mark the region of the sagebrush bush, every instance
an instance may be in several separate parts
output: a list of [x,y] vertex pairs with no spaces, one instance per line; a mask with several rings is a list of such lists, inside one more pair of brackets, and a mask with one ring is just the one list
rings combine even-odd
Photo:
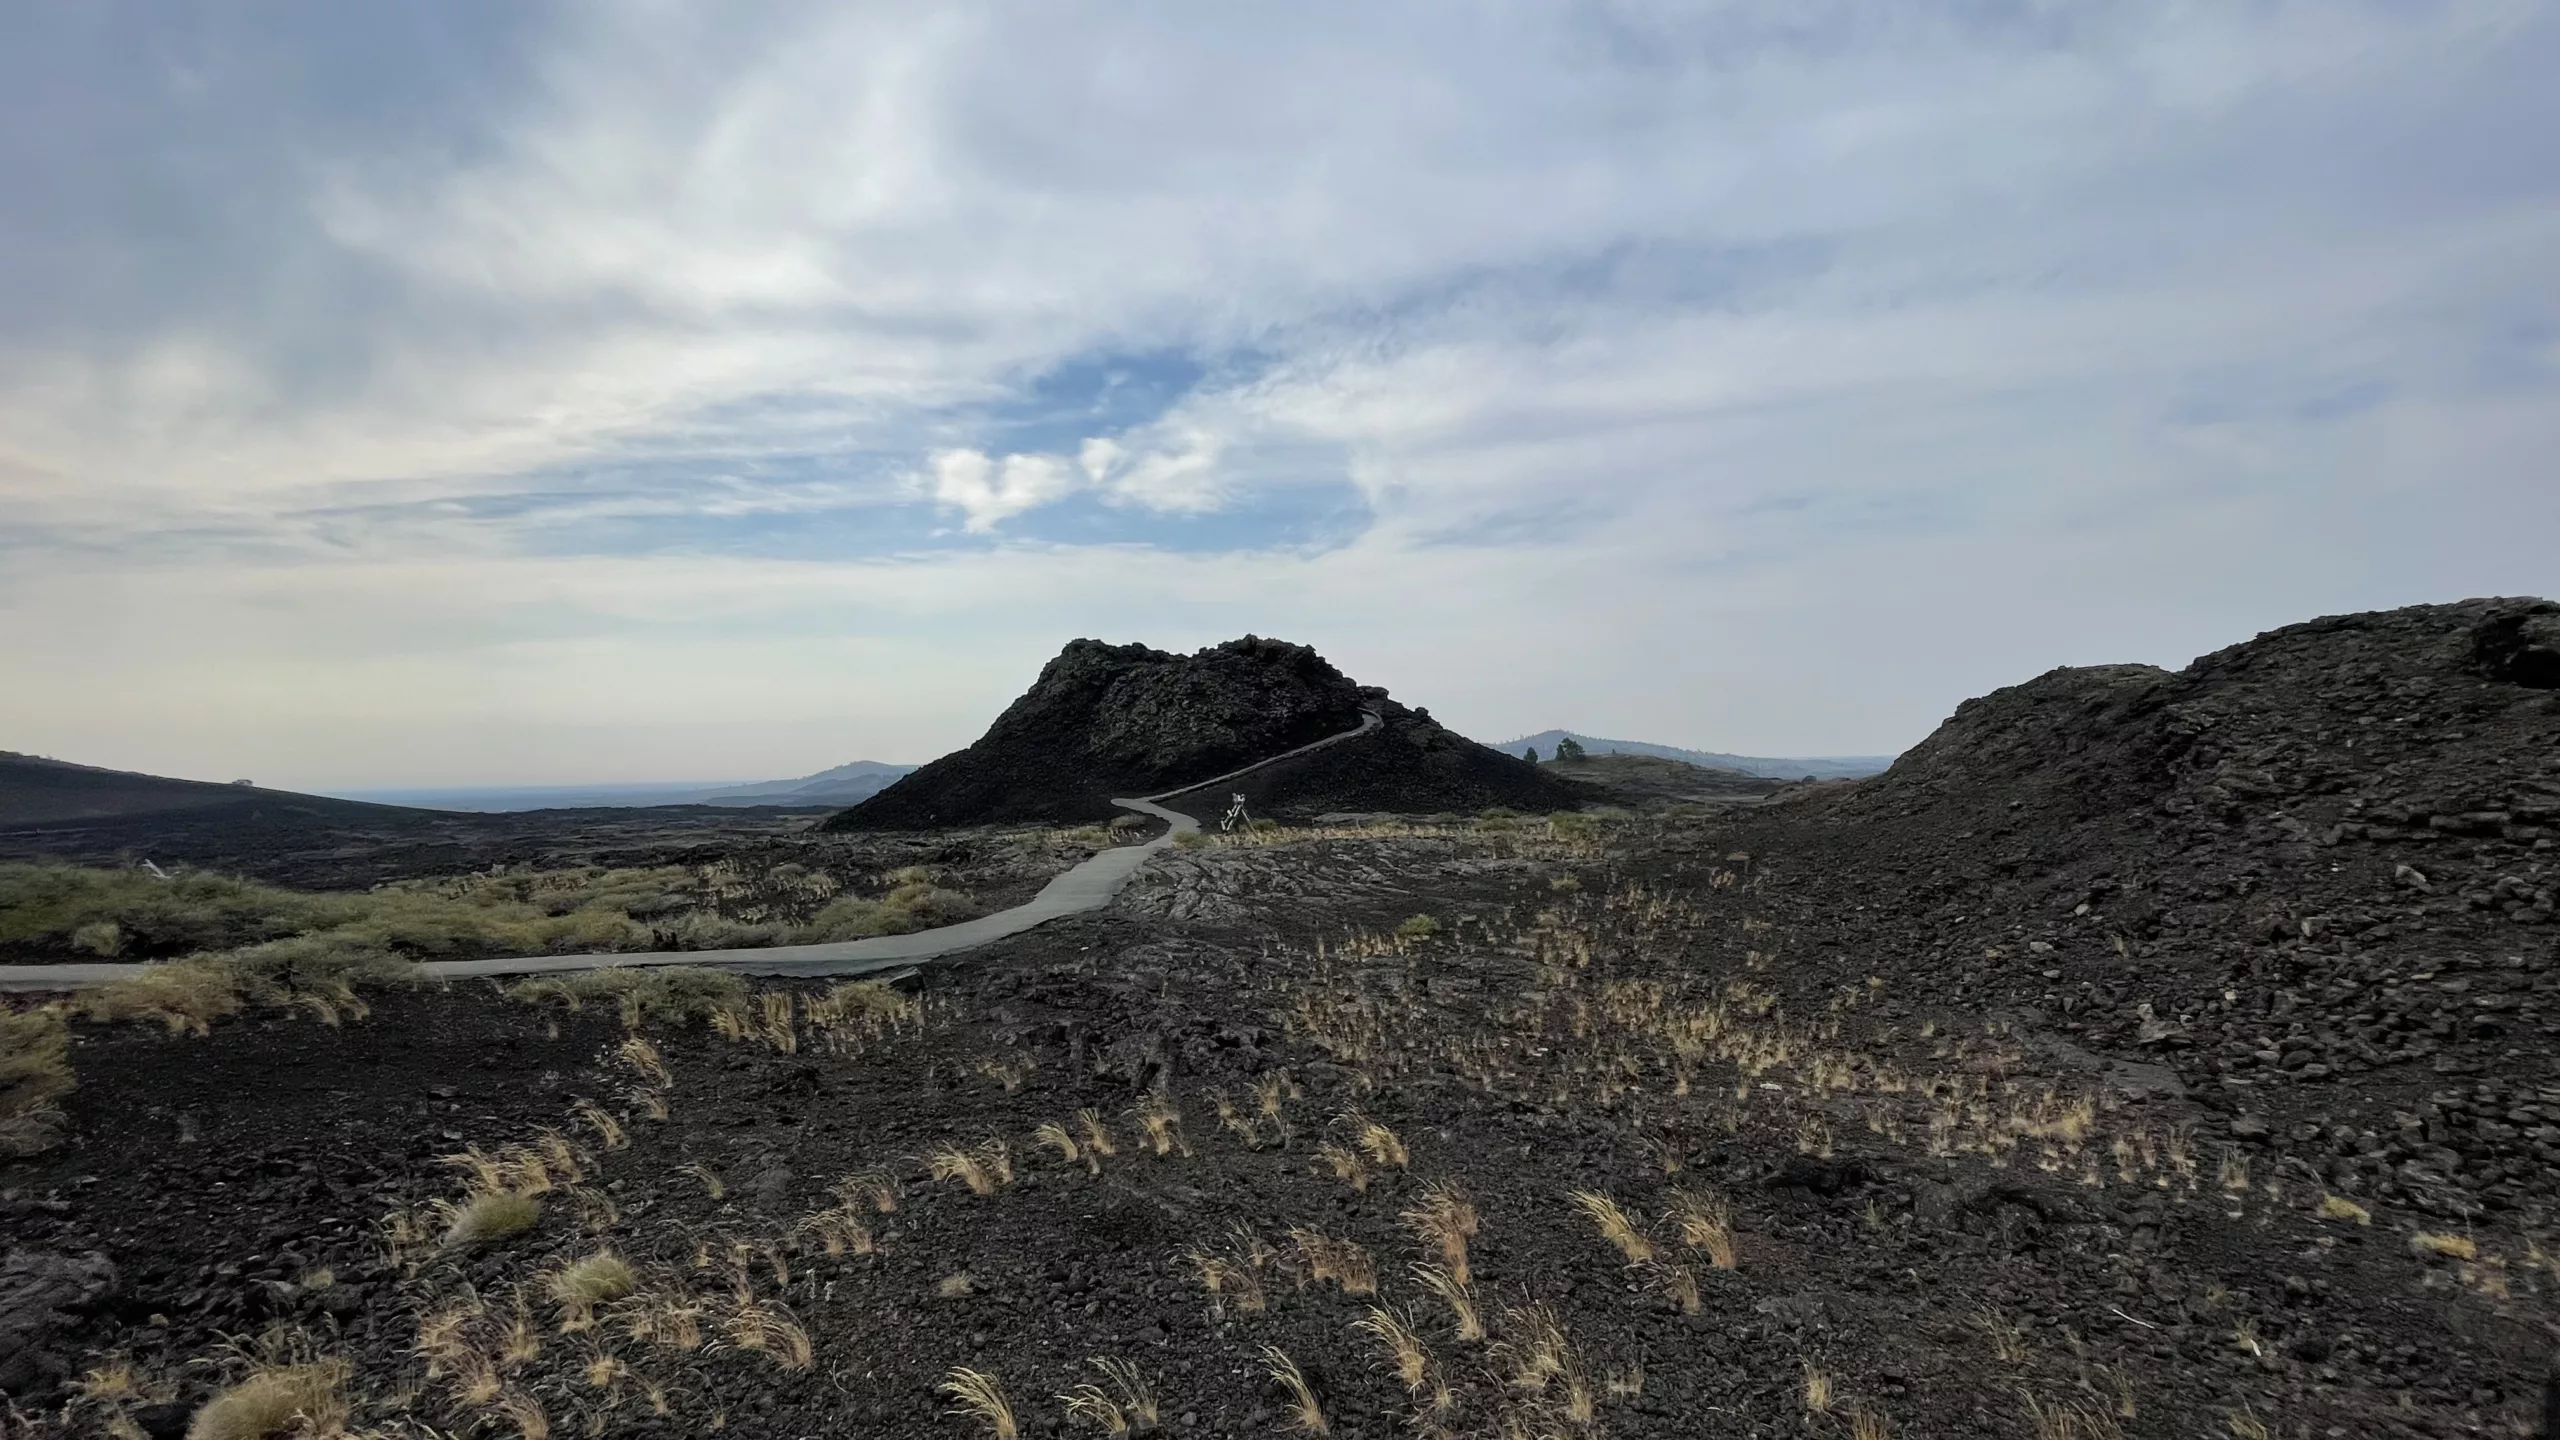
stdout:
[[0,1009],[0,1156],[28,1155],[49,1147],[59,1134],[59,1102],[76,1084],[69,1061],[67,1030],[59,1014],[44,1010],[16,1014]]
[[[907,933],[972,919],[982,911],[971,897],[918,878],[901,882],[885,896],[877,899],[850,896],[835,900],[819,911],[802,933],[805,939],[826,942]],[[911,873],[916,867],[892,873],[892,880]]]
[[703,966],[616,967],[524,980],[508,988],[508,994],[531,1003],[553,1002],[575,1012],[590,1003],[616,1008],[626,1024],[634,1026],[653,1020],[687,1023],[746,1006],[749,992],[745,979],[736,974]]
[[94,950],[111,925],[118,949],[155,955],[224,948],[280,937],[310,927],[316,917],[315,898],[248,881],[198,872],[163,880],[143,871],[17,863],[0,865],[0,944],[71,946],[85,932],[82,948]]
[[75,1001],[87,1019],[104,1022],[149,1019],[164,1023],[172,1033],[208,1034],[212,1021],[237,1013],[243,1005],[240,983],[230,968],[215,960],[202,958],[149,965],[137,974],[83,990]]

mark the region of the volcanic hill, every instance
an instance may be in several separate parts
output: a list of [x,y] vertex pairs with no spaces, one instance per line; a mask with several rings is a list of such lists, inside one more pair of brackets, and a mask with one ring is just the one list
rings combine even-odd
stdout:
[[2521,1209],[2537,1224],[2560,1219],[2560,603],[2486,599],[2325,618],[2277,629],[2169,672],[2140,664],[2061,669],[1968,702],[1881,777],[1800,792],[1747,819],[1731,840],[1776,856],[1762,891],[1779,911],[1802,905],[1804,946],[1873,963],[1958,1005],[1993,1008],[2098,1053],[2158,1061],[2205,1105],[2233,1116],[2220,1138],[2273,1151],[2283,1170],[2349,1194],[2451,1219]]
[[1110,798],[1161,794],[1357,728],[1368,711],[1380,717],[1380,727],[1237,781],[1255,810],[1301,815],[1331,811],[1446,812],[1501,806],[1536,811],[1576,808],[1585,798],[1579,789],[1527,762],[1464,739],[1377,687],[1357,685],[1309,647],[1249,635],[1187,655],[1084,639],[1071,641],[976,743],[923,767],[825,824],[829,830],[884,830],[1017,822],[1077,822],[1115,817]]

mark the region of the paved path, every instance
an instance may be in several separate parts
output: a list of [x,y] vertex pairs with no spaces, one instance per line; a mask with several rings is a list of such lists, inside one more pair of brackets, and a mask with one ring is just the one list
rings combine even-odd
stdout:
[[[1183,833],[1199,830],[1197,820],[1156,803],[1234,780],[1253,771],[1369,732],[1381,724],[1378,714],[1364,710],[1360,726],[1225,774],[1141,799],[1113,799],[1114,805],[1169,822],[1167,833],[1145,844],[1109,848],[1056,876],[1025,904],[952,925],[904,934],[830,943],[719,950],[634,952],[506,957],[479,960],[423,962],[419,969],[436,977],[508,976],[634,966],[688,965],[717,967],[767,976],[854,976],[965,950],[1022,932],[1052,919],[1096,910],[1107,904],[1147,861]],[[142,963],[99,962],[32,966],[0,966],[0,990],[62,990],[124,978],[148,968]]]

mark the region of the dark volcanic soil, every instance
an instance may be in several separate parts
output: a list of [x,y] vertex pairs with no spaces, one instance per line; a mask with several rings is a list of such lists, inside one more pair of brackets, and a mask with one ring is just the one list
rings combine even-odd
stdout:
[[1382,717],[1380,730],[1255,775],[1237,787],[1277,814],[1312,814],[1324,811],[1471,811],[1497,805],[1541,811],[1578,804],[1574,790],[1526,762],[1465,740],[1374,687],[1358,686],[1309,648],[1250,636],[1186,656],[1089,640],[1073,641],[971,747],[935,761],[826,823],[830,830],[910,829],[942,825],[1109,819],[1112,797],[1161,794],[1357,727],[1365,710]]
[[[985,1435],[933,1388],[957,1365],[993,1374],[1031,1434],[1104,1434],[1050,1398],[1126,1358],[1154,1384],[1169,1435],[1266,1437],[1291,1421],[1266,1346],[1301,1366],[1336,1435],[2423,1437],[2530,1434],[2554,1335],[2560,963],[2550,922],[2553,695],[2480,658],[2514,607],[2470,606],[2296,626],[2171,674],[2050,677],[1977,703],[1882,782],[1731,813],[1278,832],[1165,855],[1105,915],[1039,929],[907,982],[920,1013],[863,1025],[768,996],[729,1028],[644,1026],[671,1079],[648,1081],[613,1015],[540,1009],[481,988],[396,996],[342,1030],[267,1015],[195,1039],[80,1026],[67,1147],[0,1166],[0,1215],[20,1274],[48,1264],[62,1294],[6,1383],[31,1433],[102,1433],[114,1416],[162,1433],[237,1365],[217,1343],[279,1319],[353,1366],[354,1422],[394,1434],[517,1434],[536,1408],[553,1434]],[[552,1190],[531,1233],[462,1257],[384,1243],[382,1217],[463,1191],[449,1154],[535,1142],[544,1126],[573,1136],[581,1177]],[[1470,1340],[1411,1267],[1440,1255],[1404,1219],[1439,1181],[1463,1188],[1481,1218],[1467,1251],[1488,1337]],[[643,1290],[565,1334],[545,1276],[603,1244],[633,1261]],[[1358,1148],[1357,1113],[1391,1129],[1410,1155],[1346,1184],[1317,1147]],[[1044,1148],[1034,1130],[1092,1109],[1117,1142],[1095,1171]],[[1015,1178],[978,1196],[924,1157],[1003,1139]],[[1412,1325],[1428,1358],[1411,1394],[1367,1322],[1373,1302]],[[1668,1215],[1681,1194],[1729,1209],[1735,1269]],[[1618,1204],[1654,1254],[1638,1265],[1605,1239],[1578,1192]],[[141,1396],[74,1400],[67,1378],[124,1356]],[[837,1182],[878,1173],[895,1182],[896,1210],[838,1209]],[[1184,1149],[1148,1154],[1140,1115],[1161,1095],[1180,1111]],[[437,1375],[416,1354],[422,1320],[469,1303]],[[1332,1240],[1363,1247],[1379,1293],[1350,1296],[1340,1282]],[[875,1248],[829,1256],[824,1232],[850,1217]],[[784,1316],[806,1330],[808,1365],[791,1369]],[[507,1344],[519,1298],[540,1345]],[[698,1347],[668,1316],[695,1306]]]

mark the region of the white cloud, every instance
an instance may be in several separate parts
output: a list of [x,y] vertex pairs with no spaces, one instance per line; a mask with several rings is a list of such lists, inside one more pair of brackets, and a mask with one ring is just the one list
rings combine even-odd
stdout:
[[[913,757],[959,740],[1073,627],[1172,644],[1285,632],[1482,729],[1570,723],[1737,749],[1889,749],[1971,691],[2067,659],[2170,658],[2315,610],[2553,583],[2526,537],[2551,529],[2560,218],[2539,137],[2559,126],[2560,18],[2524,0],[1962,7],[1739,0],[1667,7],[1168,7],[568,6],[504,41],[508,61],[442,77],[399,48],[371,87],[264,26],[206,46],[184,105],[110,53],[0,45],[75,86],[0,85],[0,123],[43,139],[0,160],[0,644],[0,738],[229,770],[135,719],[185,711],[280,778],[307,755],[335,781],[515,767],[526,779],[781,772],[863,750]],[[1099,502],[1096,524],[1228,512],[1348,479],[1372,527],[1331,551],[1202,558],[1028,544],[1063,501]],[[1089,415],[1034,382],[1097,355],[1203,356],[1213,378],[1161,414]],[[756,557],[757,535],[941,509],[972,553],[819,564]],[[791,749],[768,765],[693,763],[724,732]],[[328,107],[443,84],[393,123]],[[509,749],[510,714],[558,739],[547,760]],[[682,556],[628,557],[638,526]],[[367,696],[433,696],[413,719]]]
[[1011,454],[998,461],[976,450],[956,449],[939,452],[931,457],[932,493],[937,501],[964,511],[967,531],[980,534],[992,530],[998,522],[1062,498],[1074,485],[1068,467],[1054,455]]

